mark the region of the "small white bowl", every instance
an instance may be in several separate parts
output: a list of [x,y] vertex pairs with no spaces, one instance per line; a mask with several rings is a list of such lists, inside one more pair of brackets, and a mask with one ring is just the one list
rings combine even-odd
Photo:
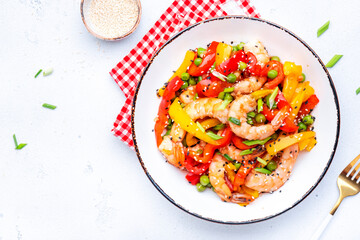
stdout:
[[[157,189],[172,203],[183,210],[195,216],[214,222],[232,224],[252,223],[268,219],[278,215],[292,208],[302,201],[318,184],[326,172],[333,158],[337,145],[340,127],[340,116],[339,105],[335,88],[329,73],[317,54],[302,40],[290,31],[276,24],[260,19],[237,16],[227,16],[204,21],[189,27],[177,34],[162,46],[149,62],[143,73],[135,94],[132,111],[132,131],[137,155],[146,174]],[[185,178],[186,173],[167,163],[156,147],[155,137],[152,131],[160,100],[156,96],[156,89],[162,86],[172,74],[172,70],[178,69],[186,50],[205,46],[212,41],[239,42],[246,42],[251,40],[261,40],[271,56],[279,56],[282,61],[293,61],[303,66],[303,71],[314,88],[320,102],[312,114],[317,118],[314,125],[318,143],[312,151],[300,153],[290,178],[281,189],[271,194],[263,194],[252,203],[245,208],[236,204],[223,202],[211,189],[201,193],[197,192],[195,187],[189,184]]]
[[140,22],[142,10],[141,4],[140,0],[134,0],[138,8],[138,17],[133,27],[126,33],[122,35],[115,37],[109,37],[103,36],[98,33],[94,31],[89,23],[85,13],[87,11],[92,0],[81,0],[80,8],[82,20],[87,30],[94,36],[100,39],[110,41],[115,41],[120,40],[128,36],[135,31],[135,30],[138,26]]

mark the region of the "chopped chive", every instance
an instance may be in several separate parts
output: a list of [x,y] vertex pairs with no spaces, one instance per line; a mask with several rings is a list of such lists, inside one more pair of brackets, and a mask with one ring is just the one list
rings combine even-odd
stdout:
[[230,93],[234,91],[234,87],[227,87],[229,88],[225,88],[223,92],[226,93]]
[[209,131],[205,133],[207,134],[207,135],[214,140],[218,140],[224,138],[210,131]]
[[344,55],[339,55],[337,54],[333,56],[333,57],[326,65],[327,68],[332,68],[343,56]]
[[232,100],[225,99],[222,103],[217,109],[218,110],[224,110],[228,105],[231,101]]
[[232,123],[239,126],[241,125],[241,123],[239,119],[233,117],[229,117],[229,119],[228,120]]
[[249,112],[248,114],[247,112],[247,117],[254,118],[256,114],[255,112]]
[[201,124],[197,121],[196,123],[199,128],[202,132],[205,132],[205,130]]
[[52,110],[56,109],[56,106],[50,104],[44,103],[42,106],[45,108],[51,109]]
[[232,161],[230,162],[234,161],[228,154],[224,154],[223,156],[229,161]]
[[270,95],[269,98],[269,108],[272,109],[275,103],[275,99],[278,94],[279,89],[277,86]]
[[263,159],[259,157],[258,156],[256,160],[262,164],[266,166],[267,164],[267,162]]
[[358,95],[360,92],[360,86],[356,91],[356,95]]
[[221,123],[222,124],[219,124],[213,127],[213,129],[219,131],[217,130],[221,130],[225,128],[225,124]]
[[264,168],[255,168],[254,170],[261,173],[270,175],[271,173],[272,172]]
[[43,71],[43,76],[47,76],[51,74],[52,74],[53,70],[53,68],[49,68]]
[[169,131],[168,129],[164,135],[165,136],[166,136],[170,135],[171,131],[170,128]]
[[221,155],[221,153],[220,152],[216,152],[217,155]]
[[26,146],[28,144],[26,143],[22,143],[20,144],[14,149],[19,150],[20,150]]
[[241,151],[239,155],[241,156],[253,153],[255,149],[256,148],[253,148],[249,149]]
[[18,146],[18,144],[15,134],[13,134],[13,139],[15,144],[15,148],[19,147]]
[[258,99],[258,110],[257,110],[259,114],[262,110],[263,112],[263,103],[262,99]]
[[241,142],[248,146],[257,145],[263,145],[271,139],[271,137],[268,137],[268,138],[261,140],[248,140]]
[[196,152],[199,154],[202,154],[203,152],[203,150],[202,149],[198,149]]
[[198,93],[195,93],[195,95],[193,99],[194,100],[196,100],[198,97]]
[[319,37],[321,35],[329,28],[330,20],[328,21],[322,26],[318,29],[317,33],[317,37]]
[[39,77],[38,76],[42,71],[42,69],[40,69],[36,74],[34,77],[35,78]]

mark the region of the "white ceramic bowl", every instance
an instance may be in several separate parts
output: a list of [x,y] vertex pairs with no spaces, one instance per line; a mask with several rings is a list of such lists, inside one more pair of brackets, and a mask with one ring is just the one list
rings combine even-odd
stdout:
[[[144,71],[137,89],[133,103],[132,118],[132,129],[136,152],[143,168],[152,183],[170,202],[187,212],[198,217],[208,220],[221,223],[238,224],[257,222],[276,216],[292,208],[303,200],[317,185],[323,177],[331,162],[335,152],[339,135],[340,119],[339,105],[334,85],[328,72],[323,63],[315,52],[302,40],[289,30],[268,21],[240,16],[227,16],[204,21],[189,27],[177,34],[160,48],[149,63]],[[281,189],[271,194],[263,194],[252,203],[245,208],[235,204],[222,202],[216,194],[210,190],[201,193],[197,192],[195,187],[187,182],[185,178],[186,173],[167,163],[156,147],[154,132],[152,131],[160,100],[155,96],[156,89],[161,87],[181,62],[186,50],[206,45],[212,41],[239,42],[246,42],[252,40],[261,40],[271,55],[278,56],[284,61],[293,61],[303,66],[303,71],[314,88],[320,102],[313,112],[316,119],[314,126],[317,136],[318,143],[312,151],[300,153],[291,176]]]

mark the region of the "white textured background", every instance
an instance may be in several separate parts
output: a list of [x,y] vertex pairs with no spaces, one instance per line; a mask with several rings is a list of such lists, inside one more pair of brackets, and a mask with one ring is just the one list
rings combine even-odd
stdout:
[[[219,239],[307,239],[330,210],[338,195],[335,179],[345,165],[360,152],[360,129],[358,122],[360,115],[360,96],[355,96],[355,91],[360,85],[357,59],[360,48],[358,44],[360,37],[360,2],[355,0],[344,3],[340,1],[304,1],[256,0],[252,1],[263,18],[277,23],[291,30],[306,41],[326,63],[335,54],[345,54],[339,63],[330,71],[338,92],[341,108],[341,134],[337,152],[331,166],[323,180],[310,196],[293,209],[271,220],[249,225],[233,226],[211,223],[191,216],[171,204],[156,190],[144,174],[135,154],[110,133],[112,124],[124,101],[121,91],[108,74],[109,70],[136,44],[173,0],[142,1],[143,13],[140,25],[133,35],[119,42],[105,42],[94,38],[85,30],[80,17],[80,1],[68,0],[17,0],[9,1],[1,0],[0,15],[0,73],[0,239],[48,240],[81,239]],[[360,212],[359,196],[345,199],[322,239],[360,239],[357,229]],[[54,67],[54,72],[51,76],[33,78],[38,68]],[[331,20],[330,29],[322,36],[316,39],[316,31],[326,20]],[[15,151],[12,136],[15,132],[19,142],[29,143],[22,151]],[[59,106],[53,111],[41,107],[44,102]]]

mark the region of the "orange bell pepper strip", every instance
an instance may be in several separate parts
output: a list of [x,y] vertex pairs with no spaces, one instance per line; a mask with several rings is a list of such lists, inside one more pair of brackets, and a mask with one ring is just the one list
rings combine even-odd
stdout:
[[233,182],[233,186],[235,190],[239,188],[240,186],[244,184],[245,180],[245,179],[252,169],[256,166],[257,162],[256,160],[245,160],[242,164],[235,176],[235,178]]
[[168,124],[169,114],[169,108],[171,103],[171,99],[175,97],[175,92],[179,90],[183,84],[183,81],[177,76],[170,81],[165,90],[162,98],[159,107],[157,118],[154,129],[155,133],[156,141],[158,148],[161,143],[163,139],[162,134],[165,128]]
[[[200,123],[202,127],[206,130],[215,126],[221,123],[218,119],[214,118],[210,118],[205,120]],[[188,133],[187,132],[186,138],[186,142],[187,146],[191,146],[195,145],[198,141],[192,134]]]
[[193,62],[190,66],[188,70],[188,73],[193,76],[200,76],[207,72],[211,67],[214,64],[216,56],[216,49],[219,43],[214,41],[210,44],[210,45],[205,53],[201,63],[199,66],[196,66]]
[[215,62],[216,66],[220,65],[223,62],[228,59],[229,59],[230,56],[232,51],[232,47],[230,45],[220,42],[217,47],[216,52],[216,57]]

